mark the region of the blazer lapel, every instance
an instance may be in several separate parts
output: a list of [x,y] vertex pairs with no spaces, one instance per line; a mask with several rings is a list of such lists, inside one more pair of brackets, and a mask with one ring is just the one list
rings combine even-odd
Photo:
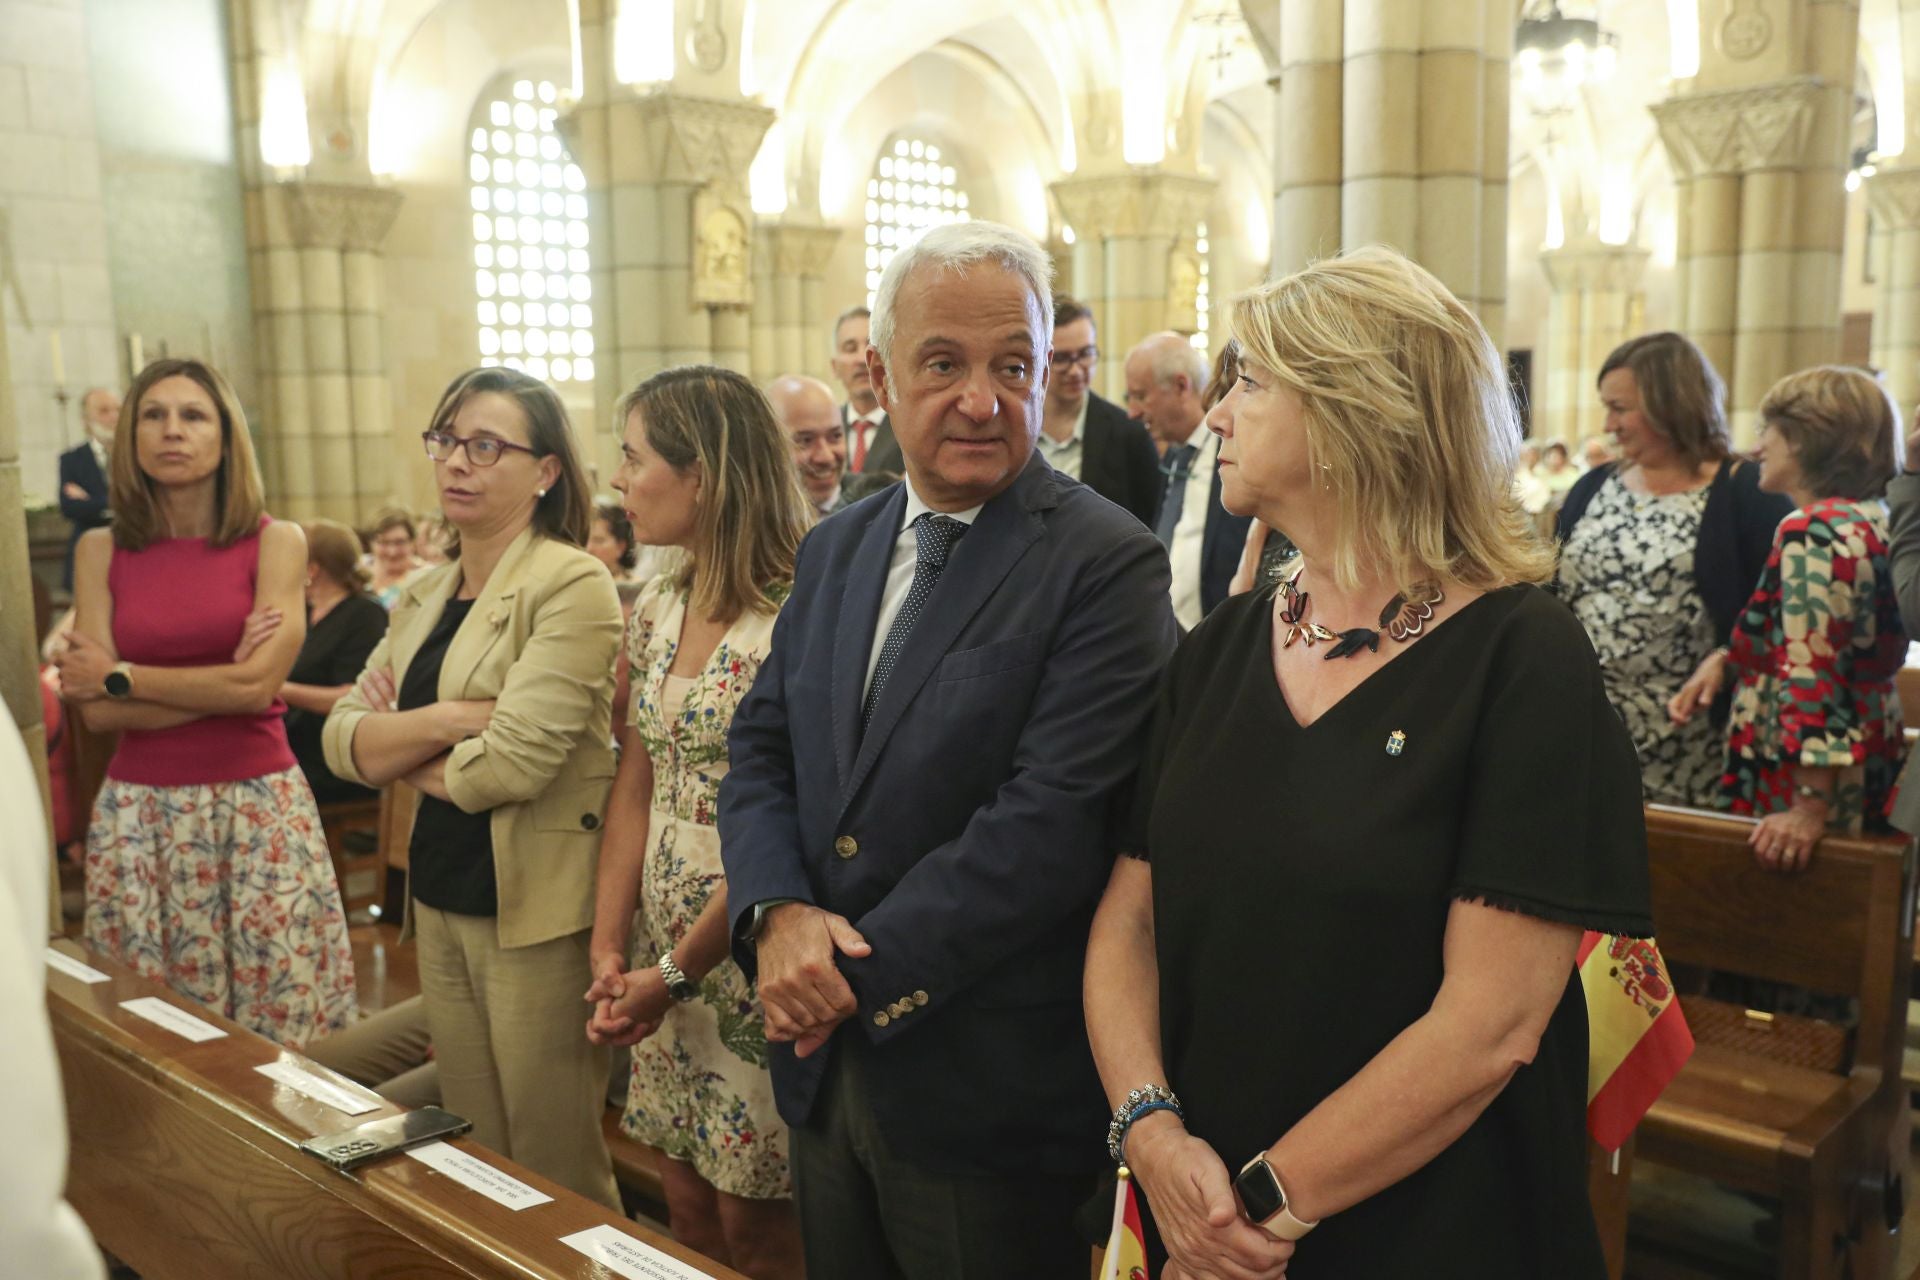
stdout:
[[860,736],[860,715],[864,696],[866,672],[872,650],[874,631],[906,502],[904,484],[887,499],[856,547],[843,587],[833,650],[832,727],[835,760],[845,796],[849,791],[846,784],[852,773]]
[[390,666],[396,691],[401,686],[413,660],[457,588],[460,578],[457,566],[444,566],[438,570],[421,576],[404,588],[394,605],[389,622],[390,644]]
[[986,505],[952,553],[951,558],[929,598],[929,605],[906,641],[860,745],[850,782],[843,794],[843,805],[850,803],[905,710],[965,628],[1045,528],[1036,512],[1052,505],[1055,491],[1054,472],[1036,450],[1014,485]]
[[439,691],[441,700],[466,700],[474,673],[505,632],[524,574],[535,535],[530,525],[508,546],[464,622],[449,645],[443,663]]

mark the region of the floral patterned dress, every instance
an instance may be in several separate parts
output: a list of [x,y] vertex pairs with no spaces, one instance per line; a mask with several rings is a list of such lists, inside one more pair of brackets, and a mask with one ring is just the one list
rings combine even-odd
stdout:
[[1839,831],[1886,830],[1885,807],[1900,770],[1904,750],[1901,712],[1893,681],[1905,658],[1907,642],[1896,604],[1889,560],[1888,508],[1883,500],[1819,500],[1782,521],[1760,582],[1736,623],[1730,646],[1729,671],[1736,679],[1722,792],[1734,813],[1764,815],[1785,810],[1793,803],[1797,767],[1838,769],[1831,827]]
[[[716,821],[718,788],[728,769],[726,738],[731,719],[768,654],[775,616],[749,613],[730,626],[702,671],[685,682],[669,676],[687,606],[687,594],[670,573],[652,581],[636,600],[627,636],[632,700],[630,720],[652,763],[654,781],[640,899],[641,930],[632,963],[651,966],[686,934],[724,879]],[[760,1000],[744,972],[729,958],[704,977],[699,999],[671,1005],[659,1031],[633,1047],[631,1080],[622,1125],[625,1133],[693,1166],[703,1179],[723,1192],[746,1198],[771,1199],[791,1196],[787,1132],[775,1109]],[[784,603],[786,586],[772,593]]]
[[1714,624],[1694,580],[1695,549],[1709,489],[1666,495],[1635,494],[1615,475],[1602,485],[1563,546],[1554,590],[1581,621],[1598,654],[1606,696],[1626,723],[1640,760],[1646,801],[1718,809],[1725,736],[1703,714],[1678,727],[1671,722],[1666,705],[1715,646]]

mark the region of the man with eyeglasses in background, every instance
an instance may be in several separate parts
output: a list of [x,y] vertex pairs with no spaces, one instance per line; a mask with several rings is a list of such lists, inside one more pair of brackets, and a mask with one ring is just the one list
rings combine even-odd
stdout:
[[1038,448],[1056,471],[1072,476],[1152,528],[1163,484],[1156,450],[1146,428],[1129,418],[1125,410],[1090,391],[1098,356],[1095,321],[1089,308],[1070,297],[1054,298],[1055,317],[1051,369]]

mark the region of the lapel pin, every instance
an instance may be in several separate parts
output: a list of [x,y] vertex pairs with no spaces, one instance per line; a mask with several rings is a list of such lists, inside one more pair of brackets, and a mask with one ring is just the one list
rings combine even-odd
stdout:
[[1385,748],[1387,754],[1391,757],[1399,757],[1403,752],[1408,738],[1403,730],[1395,730],[1388,737]]

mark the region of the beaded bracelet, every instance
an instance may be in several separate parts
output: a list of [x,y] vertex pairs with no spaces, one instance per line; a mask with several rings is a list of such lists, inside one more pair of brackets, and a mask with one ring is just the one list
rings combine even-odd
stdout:
[[1184,1121],[1184,1109],[1177,1098],[1170,1090],[1158,1085],[1148,1085],[1130,1091],[1123,1102],[1116,1110],[1109,1125],[1107,1136],[1107,1147],[1110,1157],[1117,1163],[1123,1162],[1124,1140],[1132,1124],[1145,1115],[1157,1110],[1171,1110]]

